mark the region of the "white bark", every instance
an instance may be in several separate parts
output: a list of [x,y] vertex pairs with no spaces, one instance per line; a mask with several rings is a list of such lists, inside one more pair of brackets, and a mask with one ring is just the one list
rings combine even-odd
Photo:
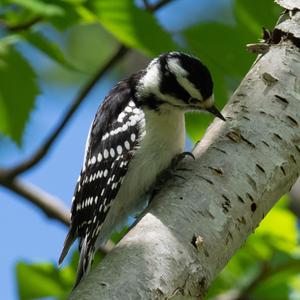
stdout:
[[[233,255],[240,248],[262,219],[281,196],[288,191],[299,175],[300,157],[300,51],[290,40],[285,40],[275,45],[271,45],[269,51],[258,59],[228,103],[223,112],[227,119],[227,123],[217,120],[209,127],[205,136],[194,150],[196,161],[186,159],[181,165],[192,170],[179,173],[187,180],[172,178],[154,200],[147,211],[138,223],[72,293],[70,299],[185,299],[202,299],[212,281]],[[297,36],[300,36],[299,12],[291,17],[297,24]]]

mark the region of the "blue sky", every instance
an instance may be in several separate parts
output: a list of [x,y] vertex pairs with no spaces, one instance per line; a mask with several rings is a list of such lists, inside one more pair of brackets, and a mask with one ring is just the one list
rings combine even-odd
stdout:
[[[0,254],[1,264],[1,285],[0,299],[18,299],[16,285],[14,269],[17,262],[21,260],[29,262],[42,262],[57,261],[67,229],[56,221],[50,220],[38,209],[23,199],[13,194],[0,186],[0,212],[2,245]],[[48,155],[38,166],[22,176],[23,180],[38,186],[61,199],[69,207],[74,187],[81,167],[86,136],[95,112],[102,99],[118,78],[111,80],[112,76],[107,76],[94,88],[58,139]],[[67,87],[46,84],[42,81],[42,94],[37,98],[36,108],[32,114],[24,136],[24,145],[20,150],[12,142],[5,138],[0,140],[0,166],[9,166],[25,158],[37,148],[55,125],[76,94],[79,86]],[[156,15],[163,26],[172,31],[176,31],[187,25],[187,18],[190,23],[215,19],[216,5],[227,7],[231,0],[207,0],[203,1],[191,0],[177,0]],[[29,58],[38,73],[52,62],[32,48],[20,45],[24,55]],[[228,19],[232,18],[229,8],[227,10]]]

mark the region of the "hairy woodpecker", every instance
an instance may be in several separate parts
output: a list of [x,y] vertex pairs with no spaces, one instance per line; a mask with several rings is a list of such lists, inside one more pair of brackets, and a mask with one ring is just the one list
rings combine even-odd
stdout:
[[214,105],[212,78],[207,68],[195,57],[179,52],[172,52],[163,54],[151,61],[147,68],[116,84],[106,97],[97,112],[90,129],[87,140],[83,165],[75,190],[71,212],[71,224],[59,261],[60,265],[74,241],[78,236],[80,255],[76,285],[90,268],[94,253],[99,247],[105,244],[116,227],[126,223],[128,216],[140,210],[145,207],[145,195],[154,184],[159,174],[168,167],[173,159],[183,151],[185,143],[185,133],[184,112],[189,111],[209,111],[223,120],[224,118]]

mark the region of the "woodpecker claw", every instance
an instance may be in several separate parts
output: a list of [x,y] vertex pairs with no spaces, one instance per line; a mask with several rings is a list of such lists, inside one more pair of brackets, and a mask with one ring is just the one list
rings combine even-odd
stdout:
[[190,156],[194,161],[195,159],[195,157],[192,152],[190,152],[186,151],[188,152],[184,152],[181,154],[185,156],[183,157],[187,156]]
[[179,154],[172,160],[171,164],[171,168],[175,168],[176,165],[186,157],[188,156],[192,158],[194,161],[195,159],[195,155],[194,157],[193,153],[186,151],[187,152],[183,152]]

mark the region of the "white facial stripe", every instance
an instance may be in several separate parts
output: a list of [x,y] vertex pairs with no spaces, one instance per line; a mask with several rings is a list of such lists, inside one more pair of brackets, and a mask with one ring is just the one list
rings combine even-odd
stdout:
[[159,65],[158,64],[157,59],[156,59],[152,61],[147,69],[145,76],[141,79],[139,84],[137,87],[137,94],[139,97],[139,94],[144,96],[147,95],[154,94],[158,98],[168,103],[178,105],[178,99],[169,95],[160,93],[160,81],[161,81]]
[[160,77],[160,71],[158,67],[158,64],[157,59],[156,59],[151,62],[146,71],[146,73],[144,77],[141,80],[140,84],[143,90],[143,93],[146,94],[154,93],[157,91],[159,91],[159,86],[161,78]]
[[188,75],[187,71],[180,66],[180,63],[178,58],[168,58],[167,61],[169,69],[173,74],[177,76],[184,77]]
[[206,100],[202,102],[202,106],[205,108],[210,108],[214,103],[214,99],[213,95],[207,99]]
[[171,72],[175,75],[178,82],[191,96],[192,97],[199,100],[199,101],[203,101],[203,98],[201,94],[190,81],[186,78],[188,74],[188,72],[180,66],[180,62],[179,59],[175,58],[171,58],[169,59],[168,60],[168,65]]

